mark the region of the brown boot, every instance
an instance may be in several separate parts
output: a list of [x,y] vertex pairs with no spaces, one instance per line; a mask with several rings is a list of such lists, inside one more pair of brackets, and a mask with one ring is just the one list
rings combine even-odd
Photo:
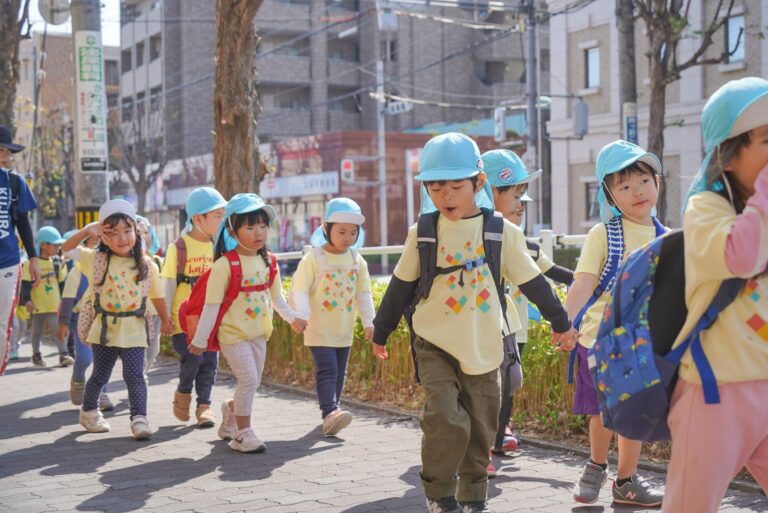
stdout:
[[191,393],[182,393],[176,390],[174,395],[173,408],[173,415],[179,420],[185,422],[189,421],[190,415],[189,411],[191,400]]
[[200,404],[196,409],[195,413],[197,420],[197,426],[201,428],[209,428],[214,426],[216,422],[216,418],[213,412],[208,404]]

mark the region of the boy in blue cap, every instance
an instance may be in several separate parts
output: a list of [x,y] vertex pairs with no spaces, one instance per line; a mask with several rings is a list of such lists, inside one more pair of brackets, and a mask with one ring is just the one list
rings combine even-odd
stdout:
[[[46,367],[41,353],[40,345],[46,325],[52,334],[57,332],[57,313],[61,299],[61,294],[66,277],[66,266],[60,259],[58,255],[64,240],[58,230],[52,226],[44,226],[39,229],[36,237],[40,262],[41,279],[37,286],[33,284],[30,272],[29,262],[25,262],[22,271],[22,278],[21,301],[30,312],[31,340],[33,352],[32,362],[35,367]],[[74,359],[69,355],[66,342],[56,339],[59,351],[59,365],[68,366],[74,364]]]
[[173,414],[179,420],[185,422],[189,421],[192,389],[196,389],[197,397],[196,419],[198,427],[213,427],[217,421],[211,409],[211,392],[214,384],[218,363],[218,353],[207,351],[200,355],[189,353],[187,335],[181,329],[178,316],[181,303],[190,296],[192,286],[199,276],[209,269],[213,263],[213,242],[222,220],[227,202],[217,190],[210,187],[199,187],[192,191],[186,201],[187,220],[184,232],[177,240],[168,247],[161,275],[165,284],[166,305],[170,305],[170,312],[174,328],[172,339],[173,345],[180,358],[179,384],[174,396],[173,405]]
[[[435,236],[428,240],[422,237],[415,226],[409,230],[405,246],[374,321],[374,352],[378,358],[387,358],[386,341],[409,306],[413,305],[411,321],[415,362],[426,397],[420,424],[423,432],[421,478],[430,512],[487,512],[488,466],[491,440],[497,430],[500,401],[498,370],[502,360],[502,304],[494,277],[495,271],[519,286],[541,306],[545,316],[553,323],[554,341],[566,348],[575,343],[576,335],[560,303],[526,251],[524,236],[519,228],[495,216],[484,188],[486,179],[477,144],[463,134],[449,133],[430,139],[422,151],[418,180],[425,184],[421,219],[435,219]],[[486,236],[486,225],[501,225],[502,230]],[[435,261],[429,262],[420,255],[428,246]],[[497,255],[489,254],[485,247],[493,249],[492,238],[501,248]]]
[[[627,141],[618,140],[603,147],[596,160],[596,174],[600,189],[598,194],[601,222],[591,229],[584,244],[575,272],[575,279],[566,299],[566,308],[582,336],[574,353],[578,363],[573,413],[590,415],[589,425],[591,456],[574,491],[574,501],[590,504],[597,501],[601,487],[607,480],[607,455],[614,434],[601,423],[596,390],[591,378],[587,361],[589,348],[594,344],[600,322],[621,262],[625,256],[667,231],[654,216],[662,165],[656,156]],[[660,506],[664,495],[636,474],[642,443],[618,436],[619,460],[616,479],[612,488],[614,502],[624,504],[647,507]]]
[[[482,156],[484,168],[487,175],[487,180],[491,187],[495,209],[513,224],[525,231],[525,203],[533,200],[527,194],[528,186],[540,177],[542,169],[529,174],[521,158],[513,151],[502,149],[487,151]],[[506,292],[508,319],[521,355],[527,342],[529,316],[528,311],[529,307],[527,299],[517,286],[511,284]],[[513,397],[502,397],[502,407],[493,452],[501,455],[515,450],[519,444],[518,437],[513,434],[510,422]],[[568,285],[573,281],[573,272],[554,263],[534,242],[526,241],[527,250],[542,273],[551,280]]]

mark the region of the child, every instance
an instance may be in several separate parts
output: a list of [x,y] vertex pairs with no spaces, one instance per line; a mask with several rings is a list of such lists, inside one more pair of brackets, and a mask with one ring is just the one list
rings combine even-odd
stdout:
[[[142,216],[137,216],[137,230],[142,242],[144,253],[156,268],[159,274],[162,268],[162,260],[157,254],[160,246],[154,229],[148,219]],[[148,384],[148,378],[147,373],[152,366],[160,350],[160,319],[157,314],[152,303],[147,304],[151,318],[155,325],[152,331],[153,335],[147,350],[144,371],[145,380]]]
[[[170,333],[172,327],[170,319],[167,315],[157,270],[143,255],[142,244],[137,232],[136,214],[132,205],[124,200],[116,199],[105,202],[99,209],[99,222],[88,225],[65,242],[63,248],[69,257],[79,261],[81,270],[89,283],[89,309],[91,300],[95,317],[84,341],[93,348],[93,372],[86,383],[82,409],[80,413],[80,424],[89,432],[107,432],[110,427],[98,407],[99,394],[108,381],[118,357],[122,360],[124,381],[127,387],[130,406],[130,424],[133,437],[139,440],[149,438],[152,434],[146,411],[147,388],[143,374],[145,354],[151,330],[146,315],[146,303],[152,301],[162,321],[163,333]],[[78,248],[78,244],[87,237],[101,238],[99,249]],[[80,311],[81,316],[93,313]]]
[[[591,229],[584,244],[575,273],[575,280],[566,300],[566,307],[575,326],[580,326],[581,339],[575,351],[578,362],[573,413],[590,415],[589,425],[591,456],[574,491],[574,501],[589,504],[597,501],[601,487],[607,479],[607,457],[613,433],[602,425],[595,388],[590,375],[587,361],[588,349],[594,344],[601,318],[610,294],[608,290],[613,282],[604,287],[601,278],[611,274],[615,278],[620,262],[612,260],[612,255],[623,257],[666,231],[654,216],[662,165],[656,156],[629,142],[618,140],[603,147],[596,160],[596,173],[600,189],[598,197],[602,222]],[[642,443],[618,436],[619,460],[616,479],[612,488],[614,502],[624,504],[654,508],[662,503],[663,494],[636,474]],[[617,251],[610,251],[611,244]]]
[[[88,297],[88,280],[82,273],[79,264],[75,262],[68,275],[65,283],[58,315],[58,337],[62,342],[70,337],[74,338],[75,355],[69,395],[72,405],[82,406],[86,380],[85,375],[93,360],[92,348],[81,340],[77,328],[80,310],[84,298]],[[107,394],[107,385],[105,385],[99,397],[99,410],[104,411],[111,411],[114,406]],[[95,249],[99,243],[99,239],[95,237],[88,237],[83,242],[84,247]],[[66,241],[78,231],[74,230],[63,235]]]
[[[272,312],[274,308],[288,323],[293,323],[295,318],[283,295],[280,277],[278,270],[270,289],[251,292],[241,290],[221,320],[217,334],[221,350],[237,380],[235,395],[222,406],[223,418],[218,435],[223,439],[231,439],[229,446],[234,450],[246,453],[263,452],[266,446],[251,428],[251,415],[254,396],[260,384],[266,355],[266,344],[272,332]],[[230,280],[230,263],[225,253],[234,250],[240,261],[243,288],[269,283],[270,259],[266,246],[269,233],[269,225],[275,218],[275,210],[255,194],[236,194],[227,204],[223,221],[219,229],[215,249],[216,259],[211,269],[207,284],[205,304],[190,350],[195,356],[205,352]]]
[[[64,240],[58,230],[52,226],[43,226],[38,230],[37,239],[41,279],[37,286],[33,286],[29,268],[29,261],[24,264],[22,272],[22,283],[21,300],[26,306],[31,315],[30,324],[32,351],[33,351],[32,362],[35,367],[45,367],[46,365],[41,353],[41,342],[46,326],[52,335],[56,333],[57,319],[57,312],[61,299],[61,291],[66,278],[66,267],[58,256],[61,246]],[[59,351],[59,363],[62,367],[72,365],[74,361],[68,353],[66,341],[55,340]]]
[[173,346],[180,358],[179,383],[174,395],[173,406],[173,414],[179,420],[185,422],[189,421],[193,387],[197,395],[197,406],[195,412],[198,427],[205,428],[213,427],[217,420],[211,409],[211,394],[218,366],[218,352],[206,351],[199,355],[190,353],[188,347],[189,341],[179,325],[178,314],[181,303],[189,298],[192,286],[199,276],[209,269],[213,262],[213,240],[222,221],[226,201],[217,190],[209,187],[201,187],[192,191],[186,201],[187,221],[185,231],[174,243],[168,246],[162,272],[165,285],[165,295],[167,304],[171,305],[170,313],[174,323]]
[[[429,263],[422,262],[417,244],[417,227],[410,228],[404,248],[374,321],[374,352],[378,358],[388,358],[385,343],[390,333],[395,330],[403,313],[418,295],[411,322],[415,336],[412,347],[425,396],[421,425],[423,433],[421,478],[430,512],[453,512],[461,506],[465,512],[486,512],[490,444],[497,429],[500,404],[499,367],[502,362],[502,305],[485,248],[484,230],[487,219],[493,216],[493,211],[479,208],[480,203],[492,206],[483,189],[486,180],[479,151],[474,141],[462,134],[450,133],[435,137],[426,143],[422,152],[418,180],[424,183],[422,214],[436,219],[436,241],[418,241],[419,246],[431,242],[436,256],[436,274],[430,290],[416,289],[419,281],[429,279],[419,271]],[[526,251],[524,236],[518,226],[502,221],[500,272],[540,305],[553,324],[554,340],[565,348],[575,343],[576,335],[560,303]],[[431,207],[440,214],[426,214]]]
[[723,280],[737,277],[747,280],[743,292],[719,314],[712,326],[700,334],[701,347],[713,371],[719,394],[719,404],[705,404],[702,381],[689,349],[681,363],[668,421],[672,437],[672,454],[667,476],[663,513],[715,513],[731,481],[744,465],[766,493],[768,489],[768,409],[764,406],[768,391],[768,247],[768,80],[752,77],[728,82],[712,95],[703,108],[701,124],[707,153],[684,209],[685,269],[686,280],[685,295],[689,315],[676,343],[681,341],[709,306]]
[[345,379],[347,362],[353,339],[355,323],[355,304],[359,310],[366,337],[369,341],[373,332],[374,307],[370,291],[370,278],[365,260],[355,251],[363,245],[364,235],[362,225],[365,219],[358,204],[347,198],[333,198],[326,206],[323,226],[318,228],[312,237],[313,250],[302,258],[293,277],[293,303],[297,313],[294,328],[299,332],[304,331],[304,344],[309,347],[316,365],[316,388],[322,416],[323,433],[327,436],[335,435],[352,421],[352,414],[340,408],[340,399]]
[[[483,165],[493,194],[494,208],[513,224],[525,230],[524,218],[525,212],[524,202],[531,201],[527,193],[528,186],[542,174],[541,169],[529,174],[518,154],[508,150],[491,150],[482,155]],[[510,285],[506,299],[509,323],[515,334],[515,338],[521,355],[527,342],[528,328],[528,301],[517,286]],[[558,283],[570,284],[573,279],[572,271],[554,264],[538,245],[526,241],[528,250],[541,272],[550,279]],[[507,408],[502,407],[493,452],[503,454],[516,449],[518,445],[518,437],[512,434],[510,421],[512,397]]]

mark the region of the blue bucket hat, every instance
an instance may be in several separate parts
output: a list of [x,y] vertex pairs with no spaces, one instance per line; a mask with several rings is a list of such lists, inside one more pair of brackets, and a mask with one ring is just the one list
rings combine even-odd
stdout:
[[226,203],[225,210],[225,215],[218,229],[214,245],[218,244],[219,238],[223,236],[225,249],[227,251],[237,248],[238,242],[234,237],[230,236],[225,228],[229,225],[230,217],[234,214],[243,214],[263,209],[266,213],[270,222],[274,221],[276,214],[274,208],[266,204],[261,197],[253,193],[239,193],[234,196]]
[[419,168],[419,174],[414,178],[419,181],[460,180],[476,176],[483,171],[483,164],[477,144],[470,138],[463,134],[454,132],[439,135],[429,140],[425,145],[421,153]]
[[55,227],[51,226],[42,226],[38,231],[36,235],[37,251],[39,255],[40,251],[40,245],[43,243],[55,244],[57,245],[62,244],[66,241],[61,235],[59,231]]
[[227,202],[221,194],[216,189],[209,187],[200,187],[193,190],[189,195],[186,201],[185,208],[187,216],[187,221],[185,227],[185,231],[191,231],[193,227],[192,218],[195,215],[205,214],[212,211],[226,206]]
[[486,152],[482,154],[482,160],[484,169],[487,175],[487,179],[491,186],[496,188],[501,187],[528,184],[539,178],[543,171],[540,169],[532,173],[528,172],[521,158],[515,153],[509,150],[498,149]]
[[62,235],[63,240],[67,240],[80,231],[76,229],[73,229],[66,232]]
[[[616,207],[609,204],[604,189],[603,184],[607,176],[620,171],[638,162],[643,162],[651,167],[657,175],[662,175],[662,165],[657,156],[630,142],[623,140],[617,140],[603,147],[596,158],[596,174],[599,186],[598,199],[600,211],[601,222],[608,223],[613,218],[622,214]],[[656,214],[655,207],[652,214]]]
[[[764,125],[768,124],[768,80],[757,77],[748,77],[728,82],[717,90],[708,100],[704,106],[701,118],[701,124],[706,154],[698,173],[689,189],[683,208],[684,213],[691,195],[707,190],[706,171],[713,156],[721,144],[728,139],[732,138]],[[710,189],[719,190],[724,186],[717,181]]]
[[[150,236],[150,246],[147,251],[148,251],[149,255],[154,255],[158,252],[160,248],[160,244],[155,229],[147,218],[141,215],[137,215],[137,221],[147,225]],[[144,242],[142,239],[142,245]]]
[[[365,232],[362,226],[365,221],[361,208],[356,202],[348,198],[342,197],[330,200],[326,205],[325,213],[323,223],[347,223],[354,224],[359,226],[359,235],[352,247],[358,249],[363,246],[365,237]],[[315,247],[320,247],[327,243],[323,226],[319,226],[312,234],[310,238],[311,245]]]

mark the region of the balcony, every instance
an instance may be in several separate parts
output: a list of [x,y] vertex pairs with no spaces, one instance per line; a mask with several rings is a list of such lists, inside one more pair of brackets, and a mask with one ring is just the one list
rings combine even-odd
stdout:
[[294,111],[286,109],[272,108],[265,108],[257,120],[257,130],[259,135],[267,135],[277,138],[282,138],[308,135],[312,133],[310,113],[307,111]]
[[275,54],[271,54],[257,60],[257,70],[259,83],[296,84],[309,84],[311,80],[310,77],[310,61],[309,57]]
[[358,62],[350,61],[339,59],[328,59],[328,86],[353,87],[359,87],[361,80],[361,76]]
[[310,30],[310,6],[306,4],[289,3],[272,0],[268,0],[262,4],[255,19],[255,25],[258,31],[301,32],[305,32]]

